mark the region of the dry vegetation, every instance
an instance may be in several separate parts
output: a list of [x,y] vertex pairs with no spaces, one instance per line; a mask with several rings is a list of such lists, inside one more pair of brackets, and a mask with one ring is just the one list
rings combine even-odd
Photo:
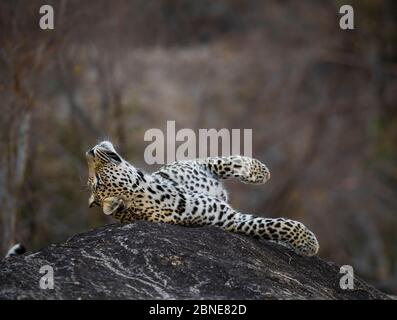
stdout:
[[397,169],[396,165],[397,149],[397,2],[390,0],[354,1],[356,31],[343,33],[338,26],[339,1],[208,1],[163,0],[159,1],[127,0],[89,2],[72,0],[46,1],[55,8],[55,31],[42,31],[38,27],[40,1],[5,0],[0,2],[0,220],[2,253],[15,241],[21,241],[31,249],[65,239],[78,232],[109,222],[99,211],[87,211],[85,150],[102,138],[110,138],[134,164],[151,171],[143,161],[143,133],[150,128],[165,128],[166,120],[176,120],[178,128],[253,128],[253,155],[267,163],[272,172],[272,181],[260,188],[230,182],[232,204],[239,208],[266,216],[285,216],[301,220],[316,232],[322,246],[320,255],[343,264],[351,264],[359,274],[383,290],[397,293]]

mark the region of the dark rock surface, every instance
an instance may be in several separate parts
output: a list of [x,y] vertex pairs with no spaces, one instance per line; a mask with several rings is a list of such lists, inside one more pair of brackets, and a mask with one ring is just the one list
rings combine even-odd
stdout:
[[[387,296],[356,277],[354,290],[340,290],[339,285],[339,267],[315,257],[302,257],[279,245],[223,231],[214,227],[191,228],[140,221],[132,224],[115,224],[106,226],[75,236],[64,243],[51,245],[36,252],[8,258],[0,261],[0,299],[7,299],[387,299]],[[43,265],[51,265],[54,271],[54,289],[40,289],[39,282],[42,275],[38,272]]]

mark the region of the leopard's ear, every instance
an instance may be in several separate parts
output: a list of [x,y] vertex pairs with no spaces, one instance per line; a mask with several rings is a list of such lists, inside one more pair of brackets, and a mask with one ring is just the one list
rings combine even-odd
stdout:
[[90,194],[92,195],[89,197],[88,203],[88,207],[90,208],[94,206],[99,206],[99,205],[95,198],[94,194]]
[[115,197],[108,197],[110,198],[106,198],[103,202],[103,211],[105,215],[111,215],[114,213],[120,212],[124,210],[126,207],[123,200],[119,198]]

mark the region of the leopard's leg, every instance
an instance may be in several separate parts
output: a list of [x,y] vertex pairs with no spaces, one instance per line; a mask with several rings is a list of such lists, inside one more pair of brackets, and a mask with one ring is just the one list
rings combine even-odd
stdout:
[[294,220],[282,218],[265,218],[259,217],[249,214],[245,214],[237,212],[235,219],[235,224],[227,228],[226,230],[236,232],[257,236],[283,244],[292,249],[299,254],[309,256],[316,255],[319,249],[319,244],[313,232],[308,229],[305,225],[300,222]]
[[302,255],[310,256],[314,255],[318,252],[319,246],[318,242],[314,234],[300,222],[288,219],[280,218],[267,218],[257,217],[253,215],[240,213],[232,208],[225,202],[213,197],[188,197],[186,199],[186,208],[182,214],[175,214],[175,223],[187,225],[214,225],[228,231],[259,237],[267,240],[271,240],[282,243],[291,248],[298,253]]
[[211,157],[204,159],[199,159],[195,161],[213,174],[217,176],[221,179],[225,179],[231,177],[235,177],[241,180],[242,182],[252,184],[262,184],[270,179],[270,171],[265,165],[258,160],[253,158],[242,156],[228,156],[226,157]]

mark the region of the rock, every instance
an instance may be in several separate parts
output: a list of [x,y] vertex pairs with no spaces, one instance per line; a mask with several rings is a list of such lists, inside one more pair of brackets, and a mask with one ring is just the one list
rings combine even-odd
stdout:
[[[335,264],[326,262],[317,257],[302,257],[282,246],[273,243],[223,231],[214,227],[190,228],[179,226],[138,221],[132,224],[112,224],[75,236],[64,243],[51,245],[36,252],[8,258],[0,261],[0,299],[7,299],[389,299],[386,295],[356,277],[354,290],[343,290],[339,288],[340,268]],[[54,289],[41,289],[39,285],[40,279],[43,275],[39,271],[43,265],[52,266],[54,273]]]

